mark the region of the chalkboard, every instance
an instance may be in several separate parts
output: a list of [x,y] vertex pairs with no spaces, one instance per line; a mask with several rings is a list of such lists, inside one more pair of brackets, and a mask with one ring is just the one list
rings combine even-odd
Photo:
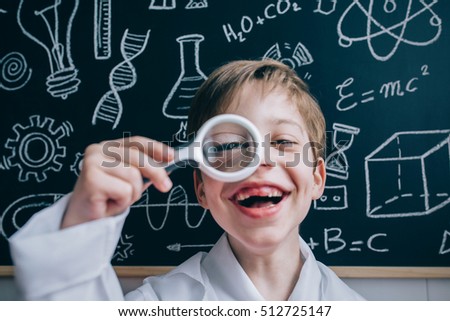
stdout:
[[[326,161],[328,175],[324,196],[313,203],[300,232],[319,260],[332,267],[437,267],[450,275],[450,41],[450,3],[446,1],[299,0],[219,1],[210,0],[82,1],[77,0],[47,1],[16,0],[0,3],[1,54],[0,102],[1,106],[0,133],[0,266],[12,266],[7,239],[35,213],[71,191],[79,173],[85,147],[94,142],[140,134],[176,145],[186,140],[187,107],[191,98],[179,95],[181,85],[193,92],[213,69],[231,60],[270,58],[280,60],[292,67],[309,85],[319,101],[327,120],[328,146]],[[177,265],[198,251],[208,251],[222,233],[208,213],[197,204],[191,182],[192,170],[186,169],[173,173],[174,188],[166,195],[151,188],[133,205],[112,261],[114,265],[128,267],[153,267]]]

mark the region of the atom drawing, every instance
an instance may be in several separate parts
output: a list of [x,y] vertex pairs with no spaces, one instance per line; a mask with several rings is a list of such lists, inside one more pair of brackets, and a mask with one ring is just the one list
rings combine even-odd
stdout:
[[[431,44],[439,38],[442,30],[442,21],[432,9],[432,6],[436,4],[439,0],[402,1],[392,0],[378,1],[371,0],[367,3],[367,1],[354,0],[344,12],[340,18],[337,25],[337,31],[339,38],[339,45],[343,47],[350,47],[354,42],[366,41],[373,57],[380,61],[387,61],[394,55],[397,50],[401,42],[413,46],[426,46]],[[363,20],[366,20],[365,34],[359,35],[355,35],[355,28],[349,24],[355,21],[360,21],[361,15]],[[391,21],[399,21],[388,26],[383,23],[383,19]],[[387,53],[379,53],[383,50],[386,50],[388,48]],[[425,39],[416,39],[419,37],[425,37]],[[354,35],[349,35],[352,31]],[[367,5],[365,7],[361,2]],[[421,30],[420,34],[417,30]]]

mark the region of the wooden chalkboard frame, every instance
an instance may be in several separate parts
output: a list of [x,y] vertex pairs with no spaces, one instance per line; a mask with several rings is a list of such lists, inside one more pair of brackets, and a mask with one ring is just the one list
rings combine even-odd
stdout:
[[[377,279],[385,278],[414,279],[435,279],[446,278],[450,279],[450,267],[378,267],[374,266],[370,267],[364,266],[333,266],[329,267],[341,278],[351,278],[360,279],[364,278]],[[169,271],[175,267],[169,266],[115,266],[115,271],[119,277],[142,277],[142,278],[153,275],[157,275],[169,272]],[[14,276],[14,266],[0,266],[0,277]]]

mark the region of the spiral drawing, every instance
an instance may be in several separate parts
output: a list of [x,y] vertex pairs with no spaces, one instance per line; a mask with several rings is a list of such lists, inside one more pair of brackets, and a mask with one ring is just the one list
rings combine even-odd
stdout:
[[137,75],[134,67],[131,63],[131,61],[143,52],[147,44],[150,32],[149,29],[145,35],[128,33],[128,28],[124,33],[121,43],[121,53],[124,59],[124,60],[113,68],[109,76],[109,84],[111,89],[102,96],[96,107],[92,120],[92,124],[96,125],[97,121],[103,121],[112,123],[112,129],[115,129],[120,121],[123,110],[123,105],[118,92],[128,89],[134,86],[137,80]]
[[27,67],[27,62],[22,54],[17,52],[12,52],[0,59],[0,67],[1,73],[0,84],[0,88],[10,91],[16,90],[21,88],[26,85],[30,78],[31,77],[32,69]]

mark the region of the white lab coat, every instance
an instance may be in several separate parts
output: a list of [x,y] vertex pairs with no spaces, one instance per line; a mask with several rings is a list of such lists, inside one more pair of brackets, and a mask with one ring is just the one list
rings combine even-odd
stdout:
[[[25,226],[10,238],[11,253],[15,266],[16,280],[23,293],[25,299],[34,300],[211,300],[263,300],[263,298],[239,264],[231,250],[225,233],[208,254],[201,251],[165,275],[148,277],[144,281],[142,286],[124,296],[117,277],[110,263],[111,258],[114,253],[128,211],[118,216],[97,220],[62,230],[58,229],[70,195],[63,198],[50,207],[33,216]],[[299,237],[301,252],[304,262],[300,276],[289,300],[359,300],[364,299],[347,286],[327,267],[316,261],[313,254],[305,242]]]

